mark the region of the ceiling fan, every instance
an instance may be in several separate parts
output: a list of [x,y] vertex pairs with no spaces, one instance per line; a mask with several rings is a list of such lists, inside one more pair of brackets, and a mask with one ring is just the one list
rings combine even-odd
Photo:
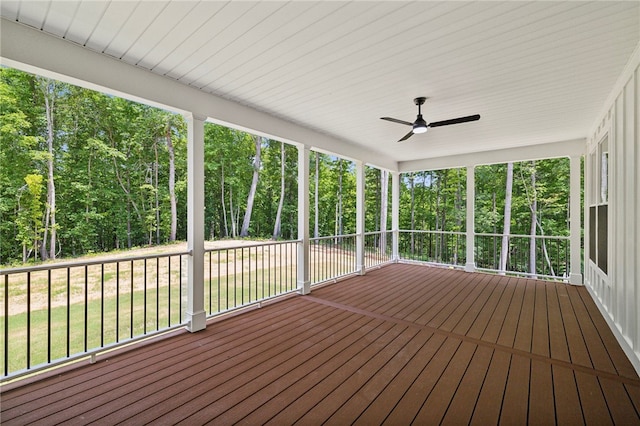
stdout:
[[421,107],[427,99],[426,97],[418,97],[414,99],[414,103],[418,106],[418,114],[416,119],[413,123],[389,117],[381,117],[381,119],[405,125],[412,126],[412,131],[399,140],[398,143],[408,139],[414,134],[426,132],[429,127],[437,127],[461,123],[480,120],[480,115],[477,114],[469,116],[461,117],[453,119],[428,123],[423,119],[421,112]]

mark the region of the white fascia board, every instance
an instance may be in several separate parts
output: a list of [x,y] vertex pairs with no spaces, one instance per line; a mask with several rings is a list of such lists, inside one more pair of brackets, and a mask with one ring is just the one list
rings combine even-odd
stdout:
[[510,148],[449,156],[445,156],[418,160],[405,161],[399,163],[399,169],[401,173],[429,170],[438,170],[452,168],[492,164],[499,164],[509,162],[517,162],[553,158],[577,156],[584,155],[586,148],[586,138],[572,140]]
[[304,145],[348,158],[352,158],[390,170],[397,170],[397,163],[381,154],[348,141],[338,139],[205,92],[177,81],[129,64],[26,26],[2,18],[0,24],[0,64],[56,79],[80,86],[180,113],[208,117],[211,121],[285,142]]

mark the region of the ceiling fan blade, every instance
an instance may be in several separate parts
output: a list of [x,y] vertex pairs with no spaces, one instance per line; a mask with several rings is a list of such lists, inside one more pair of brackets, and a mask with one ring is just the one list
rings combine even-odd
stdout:
[[381,117],[381,119],[388,121],[394,122],[400,124],[408,125],[409,126],[413,126],[413,123],[389,117]]
[[397,141],[400,142],[404,141],[406,140],[412,136],[414,134],[412,130],[411,132],[410,132],[402,138],[399,140]]
[[455,124],[463,123],[465,122],[476,121],[480,119],[480,115],[476,114],[476,115],[461,117],[453,119],[436,122],[429,123],[427,127],[437,127]]

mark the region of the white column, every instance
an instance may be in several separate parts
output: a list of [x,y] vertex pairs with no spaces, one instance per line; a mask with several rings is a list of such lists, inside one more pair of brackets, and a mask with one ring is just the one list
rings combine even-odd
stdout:
[[206,313],[204,309],[204,123],[206,117],[186,115],[188,133],[187,164],[188,179],[187,196],[187,245],[189,253],[188,258],[188,296],[186,314],[187,328],[191,333],[206,328]]
[[310,294],[309,255],[309,168],[310,149],[306,146],[298,146],[298,238],[301,242],[298,245],[297,260],[297,287],[300,294]]
[[465,271],[470,272],[474,272],[476,267],[475,264],[475,197],[475,166],[467,166],[466,199],[466,260]]
[[363,162],[359,161],[355,161],[356,169],[356,270],[361,275],[365,275],[365,238],[364,234],[365,230],[365,167]]
[[391,172],[392,184],[392,260],[397,263],[399,260],[399,214],[400,192],[400,172]]
[[572,156],[570,159],[570,268],[569,283],[576,285],[583,285],[583,280],[581,265],[581,235],[580,186],[580,156]]

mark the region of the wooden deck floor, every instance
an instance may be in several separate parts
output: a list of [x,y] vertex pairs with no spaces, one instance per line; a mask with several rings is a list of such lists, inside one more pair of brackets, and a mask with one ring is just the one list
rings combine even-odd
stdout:
[[296,296],[209,325],[205,331],[193,334],[183,332],[122,352],[27,385],[4,389],[1,395],[1,424],[119,424],[264,424],[283,425],[294,424],[480,424],[640,424],[640,381],[585,289],[562,284],[462,272],[415,265],[396,264],[314,290],[311,296]]

